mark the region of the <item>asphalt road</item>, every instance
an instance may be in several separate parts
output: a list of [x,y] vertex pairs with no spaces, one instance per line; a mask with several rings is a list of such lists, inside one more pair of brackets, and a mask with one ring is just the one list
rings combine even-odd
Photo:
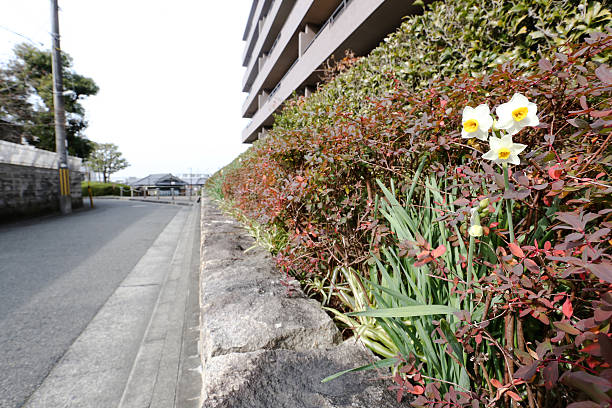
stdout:
[[178,206],[109,200],[97,200],[95,208],[79,211],[65,217],[54,216],[0,226],[0,408],[21,407],[30,395],[35,391],[96,314],[143,256],[159,235],[180,210]]

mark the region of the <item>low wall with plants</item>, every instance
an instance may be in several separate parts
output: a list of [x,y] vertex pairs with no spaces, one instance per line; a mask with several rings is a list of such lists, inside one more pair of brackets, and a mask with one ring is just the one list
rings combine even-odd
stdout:
[[[548,1],[503,3],[494,2],[485,10],[465,0],[452,5],[436,4],[420,17],[412,18],[367,59],[343,62],[351,66],[310,97],[292,100],[278,117],[271,135],[209,179],[209,189],[227,202],[277,255],[279,266],[302,281],[307,291],[316,295],[347,331],[355,332],[364,343],[384,359],[374,365],[391,367],[398,398],[411,393],[414,406],[473,406],[591,407],[612,401],[612,341],[610,334],[612,267],[610,245],[612,222],[610,211],[610,143],[612,123],[610,54],[612,49],[612,32],[603,30],[611,15],[597,3]],[[511,34],[497,33],[503,25]],[[415,47],[420,39],[429,47]]]

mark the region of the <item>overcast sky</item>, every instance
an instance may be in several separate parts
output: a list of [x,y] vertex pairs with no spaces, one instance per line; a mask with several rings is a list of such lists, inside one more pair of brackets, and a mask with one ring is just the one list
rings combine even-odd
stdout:
[[[94,79],[100,89],[99,93],[83,102],[89,123],[86,134],[92,141],[116,143],[131,165],[113,177],[143,177],[151,173],[210,173],[227,164],[248,146],[241,143],[241,132],[248,122],[239,113],[246,95],[240,91],[244,69],[241,64],[243,48],[242,36],[251,4],[251,0],[103,0],[59,0],[61,48],[73,57],[76,72]],[[50,49],[50,0],[0,0],[0,60],[5,61],[12,56],[12,47],[19,42],[31,42],[46,49]]]

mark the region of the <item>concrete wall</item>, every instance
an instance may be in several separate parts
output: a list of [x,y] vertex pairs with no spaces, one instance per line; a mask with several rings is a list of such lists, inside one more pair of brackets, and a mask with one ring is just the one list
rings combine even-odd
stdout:
[[[0,221],[7,221],[28,215],[42,214],[51,212],[59,211],[59,197],[60,193],[57,157],[55,153],[46,151],[23,145],[0,141]],[[83,206],[81,191],[82,174],[80,171],[81,159],[69,157],[70,178],[72,202],[73,209]]]
[[[336,0],[295,0],[294,6],[285,19],[283,27],[280,31],[277,45],[268,54],[260,69],[250,64],[247,68],[243,82],[243,90],[250,92],[242,106],[242,117],[253,119],[242,132],[242,142],[251,143],[257,139],[261,129],[272,126],[274,122],[273,114],[279,110],[286,99],[290,97],[294,91],[302,92],[305,86],[315,87],[319,80],[319,70],[323,63],[331,57],[342,58],[345,50],[352,50],[357,56],[366,55],[382,41],[385,36],[394,31],[400,26],[403,16],[410,15],[421,12],[421,8],[413,5],[411,1],[401,0]],[[262,92],[269,93],[264,100],[258,97]],[[246,47],[250,50],[252,46],[248,41]],[[255,51],[260,52],[265,50],[255,47]],[[343,8],[336,8],[337,5],[343,5]],[[269,35],[271,31],[262,31]]]

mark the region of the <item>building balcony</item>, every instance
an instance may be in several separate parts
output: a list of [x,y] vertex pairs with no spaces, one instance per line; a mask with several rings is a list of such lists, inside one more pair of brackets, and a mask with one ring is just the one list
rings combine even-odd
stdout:
[[312,6],[313,1],[302,0],[297,2],[292,11],[283,30],[288,26],[290,19],[297,19],[304,15],[297,24],[293,21],[292,26],[301,28],[276,51],[269,55],[251,88],[251,92],[243,105],[243,117],[252,117],[251,123],[244,129],[242,136],[243,142],[250,143],[259,138],[260,133],[273,124],[273,114],[279,110],[286,99],[299,90],[314,88],[320,79],[317,70],[332,56],[342,59],[346,50],[351,50],[357,55],[364,55],[377,46],[383,38],[400,26],[403,16],[415,13],[421,9],[404,0],[345,0],[336,2],[337,6],[327,13],[328,19],[321,25],[307,23],[306,14],[306,3]]

